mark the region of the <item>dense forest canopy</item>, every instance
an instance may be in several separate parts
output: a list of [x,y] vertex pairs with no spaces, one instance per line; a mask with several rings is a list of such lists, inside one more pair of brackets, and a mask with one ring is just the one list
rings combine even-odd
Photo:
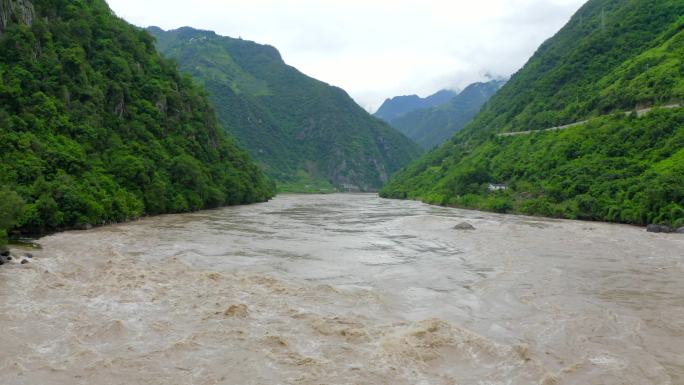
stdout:
[[[441,147],[427,154],[400,172],[380,193],[387,197],[419,199],[433,203],[498,211],[640,224],[663,223],[678,226],[684,224],[684,113],[681,109],[657,109],[643,116],[623,112],[645,107],[675,105],[684,100],[684,2],[676,0],[589,0],[561,31],[542,45],[531,59],[490,101],[472,123]],[[560,131],[501,137],[496,133],[541,129],[588,119],[589,123]],[[489,184],[506,184],[507,190],[490,191]]]
[[150,214],[181,212],[224,205],[264,201],[273,196],[273,186],[261,171],[221,128],[203,90],[194,84],[190,77],[181,75],[172,61],[163,59],[157,54],[152,36],[116,17],[103,0],[41,0],[27,1],[1,0],[3,26],[0,42],[0,192],[1,204],[19,209],[0,215],[0,233],[13,229],[29,233],[39,233],[64,228],[115,222]]
[[157,38],[157,46],[163,54],[177,60],[182,70],[191,74],[205,86],[217,111],[220,122],[261,164],[269,175],[276,180],[281,191],[331,191],[335,188],[369,191],[377,190],[388,180],[389,176],[418,156],[421,151],[417,145],[393,128],[370,115],[358,105],[342,90],[306,76],[284,62],[276,48],[240,39],[220,36],[212,32],[188,28],[166,31],[151,26],[148,30]]

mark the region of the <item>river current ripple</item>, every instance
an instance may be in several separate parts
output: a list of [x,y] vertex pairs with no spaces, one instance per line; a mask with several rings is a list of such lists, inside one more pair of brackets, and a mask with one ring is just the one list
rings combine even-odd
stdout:
[[[383,200],[372,194],[338,194],[330,195],[281,195],[269,203],[150,218],[127,224],[56,234],[38,240],[42,247],[28,265],[13,264],[0,268],[0,384],[37,384],[317,384],[532,384],[670,385],[684,384],[684,236],[671,234],[651,234],[630,226],[501,215],[432,206],[410,201]],[[477,228],[472,231],[454,230],[454,225],[465,221]]]

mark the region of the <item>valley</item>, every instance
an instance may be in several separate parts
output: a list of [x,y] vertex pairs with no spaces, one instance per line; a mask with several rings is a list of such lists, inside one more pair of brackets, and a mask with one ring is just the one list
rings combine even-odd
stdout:
[[248,1],[0,0],[0,385],[230,385],[457,385],[678,385],[684,383],[684,4],[681,0],[607,0],[442,2]]

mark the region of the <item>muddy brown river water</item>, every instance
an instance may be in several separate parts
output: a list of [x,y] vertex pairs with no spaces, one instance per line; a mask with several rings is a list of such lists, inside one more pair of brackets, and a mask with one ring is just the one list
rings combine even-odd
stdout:
[[[640,227],[500,215],[430,206],[416,202],[385,200],[371,194],[284,195],[264,204],[150,218],[138,222],[54,235],[38,240],[43,247],[29,264],[0,267],[0,385],[265,384],[478,384],[684,385],[684,235],[647,233]],[[463,220],[477,227],[473,232],[452,229]]]

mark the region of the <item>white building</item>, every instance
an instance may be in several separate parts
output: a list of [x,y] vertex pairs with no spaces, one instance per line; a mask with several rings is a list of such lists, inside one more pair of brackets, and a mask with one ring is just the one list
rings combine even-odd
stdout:
[[503,191],[507,190],[507,185],[503,184],[491,184],[490,182],[488,189],[490,191]]

